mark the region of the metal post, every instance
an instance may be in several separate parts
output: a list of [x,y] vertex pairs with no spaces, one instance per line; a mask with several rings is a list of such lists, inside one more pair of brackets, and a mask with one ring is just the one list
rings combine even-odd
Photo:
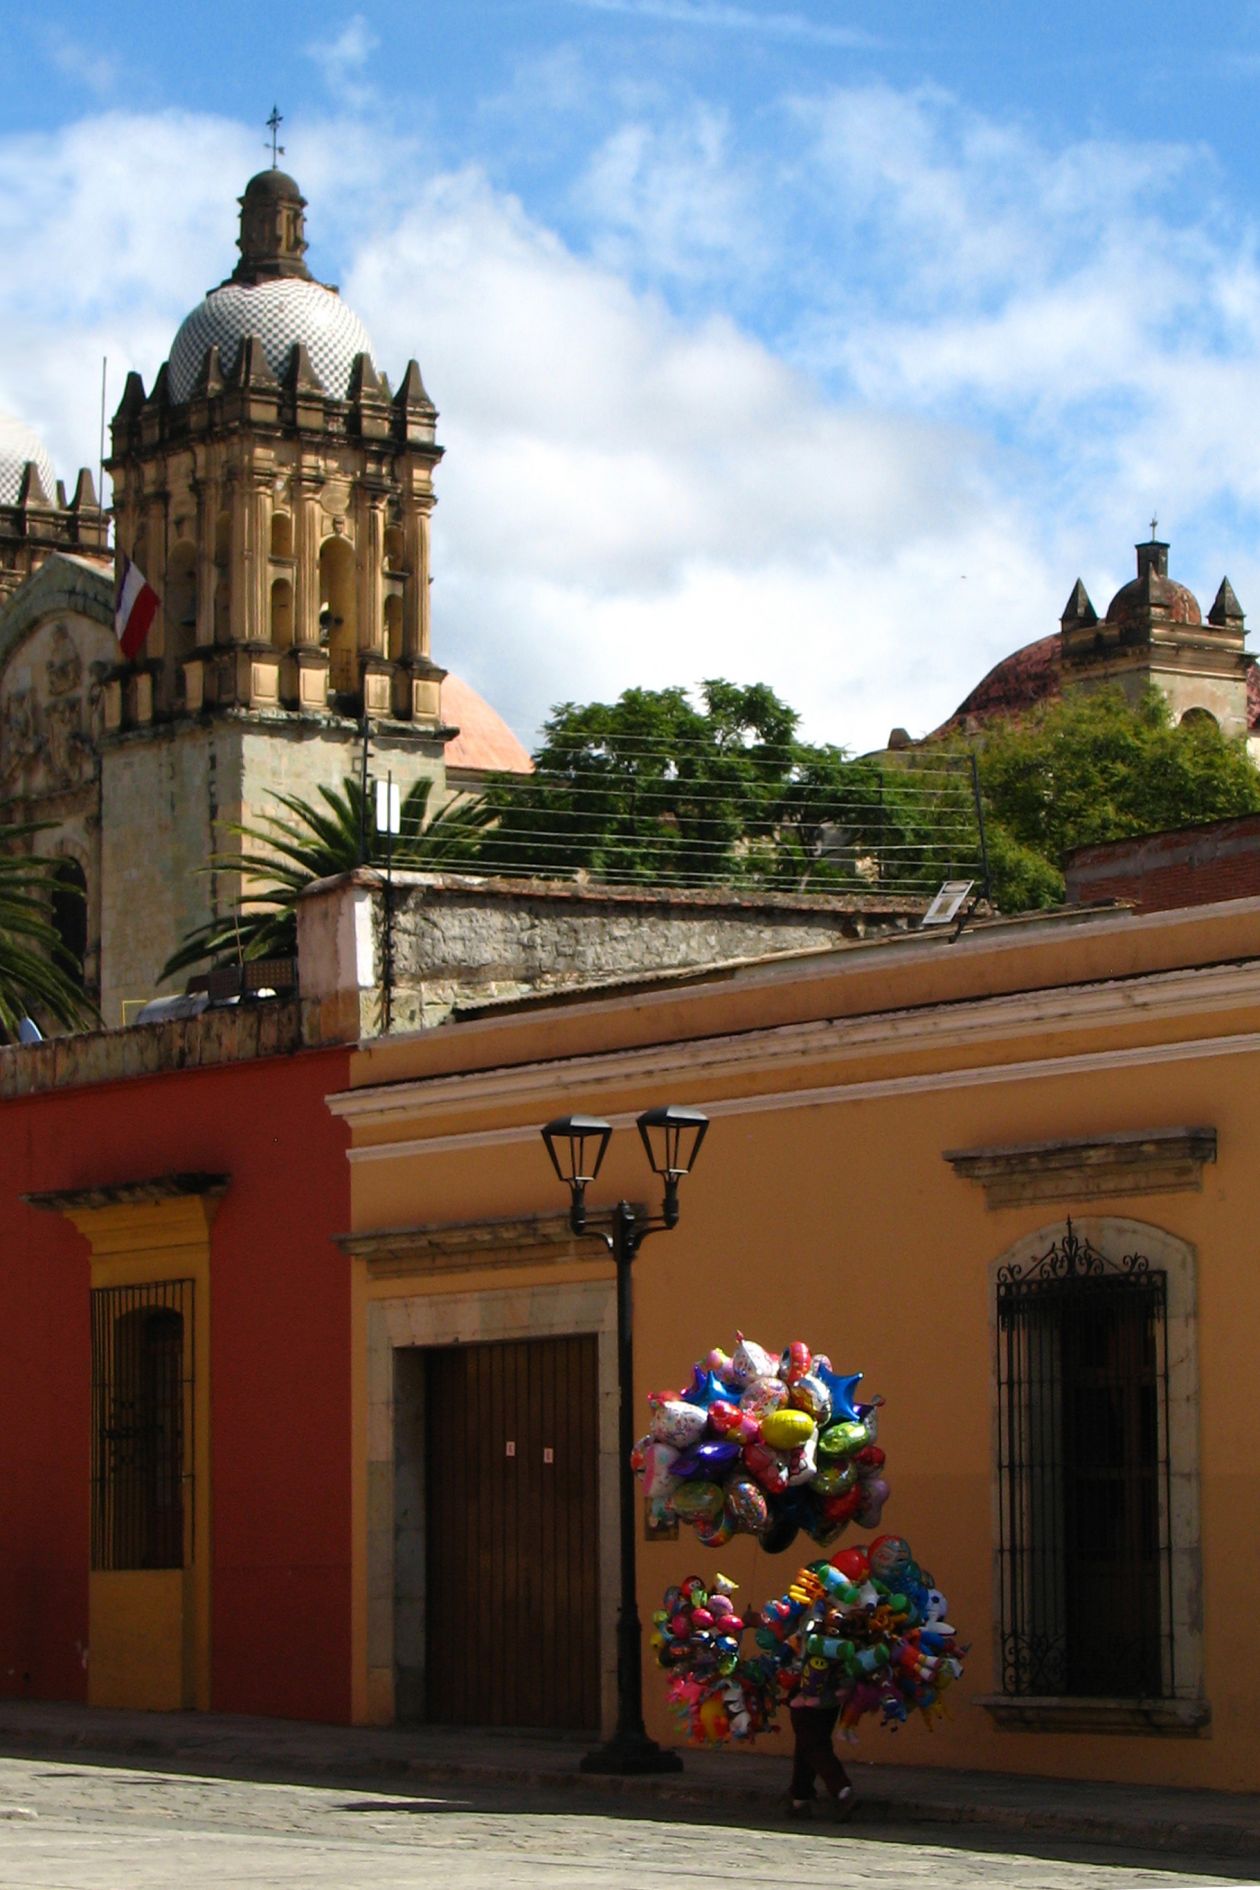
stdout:
[[580,1764],[583,1772],[613,1774],[660,1773],[682,1770],[682,1760],[676,1752],[661,1747],[646,1734],[642,1712],[641,1631],[636,1592],[636,1488],[630,1457],[634,1439],[634,1404],[632,1263],[646,1231],[639,1228],[632,1205],[622,1200],[614,1210],[610,1245],[616,1268],[618,1387],[618,1477],[620,1548],[620,1589],[617,1631],[617,1724],[612,1739],[585,1755]]

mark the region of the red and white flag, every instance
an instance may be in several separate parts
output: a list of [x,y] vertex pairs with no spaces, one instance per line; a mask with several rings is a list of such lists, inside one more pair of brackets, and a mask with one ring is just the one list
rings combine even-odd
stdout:
[[158,596],[134,563],[122,554],[115,606],[115,631],[124,659],[133,660],[142,648],[159,604]]

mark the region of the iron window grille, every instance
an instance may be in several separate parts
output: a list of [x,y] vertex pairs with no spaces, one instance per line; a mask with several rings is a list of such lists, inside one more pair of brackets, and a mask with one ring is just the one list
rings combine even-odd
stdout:
[[184,1279],[92,1290],[91,1296],[92,1433],[91,1452],[91,1566],[100,1570],[179,1568],[191,1561],[193,1517],[192,1489],[193,1431],[194,1281]]
[[1154,1699],[1174,1693],[1166,1274],[1136,1252],[1114,1261],[1074,1234],[1069,1220],[1065,1236],[1027,1266],[1008,1264],[997,1275],[997,1330],[1000,1635],[1002,1689],[1007,1695]]

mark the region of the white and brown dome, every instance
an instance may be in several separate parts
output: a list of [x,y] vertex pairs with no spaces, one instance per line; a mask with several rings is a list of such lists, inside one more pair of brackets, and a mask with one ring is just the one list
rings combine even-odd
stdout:
[[56,502],[56,477],[52,458],[41,439],[25,422],[14,416],[0,412],[0,506],[16,506],[22,498],[28,464],[33,467],[46,500],[51,504]]

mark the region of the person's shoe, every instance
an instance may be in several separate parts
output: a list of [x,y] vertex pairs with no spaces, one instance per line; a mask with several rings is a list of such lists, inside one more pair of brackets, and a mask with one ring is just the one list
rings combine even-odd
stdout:
[[830,1796],[826,1803],[828,1817],[834,1822],[842,1822],[848,1818],[854,1809],[855,1797],[853,1787],[850,1785],[845,1787],[837,1794]]
[[789,1799],[787,1804],[786,1815],[793,1820],[809,1820],[813,1814],[813,1800],[805,1800]]

